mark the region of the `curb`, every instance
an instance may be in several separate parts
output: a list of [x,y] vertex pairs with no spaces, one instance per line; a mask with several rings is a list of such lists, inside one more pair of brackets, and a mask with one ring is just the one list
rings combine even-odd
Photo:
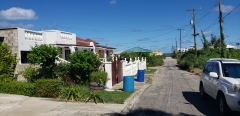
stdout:
[[[147,88],[151,86],[151,84],[144,84],[144,86],[143,86],[138,90],[133,93],[125,102],[124,105],[124,107],[121,111],[122,114],[124,114],[130,111],[134,105],[138,100],[139,98]],[[159,71],[160,70],[156,70],[152,75],[151,78],[153,78]]]

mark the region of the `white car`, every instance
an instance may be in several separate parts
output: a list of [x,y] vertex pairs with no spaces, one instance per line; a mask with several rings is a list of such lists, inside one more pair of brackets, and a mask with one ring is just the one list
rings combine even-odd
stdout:
[[230,115],[232,111],[236,111],[240,112],[240,60],[234,59],[229,59],[216,58],[212,59],[209,59],[206,63],[203,69],[202,74],[200,81],[199,91],[202,99],[205,99],[208,95],[217,100],[217,101],[219,108],[220,114],[225,116]]

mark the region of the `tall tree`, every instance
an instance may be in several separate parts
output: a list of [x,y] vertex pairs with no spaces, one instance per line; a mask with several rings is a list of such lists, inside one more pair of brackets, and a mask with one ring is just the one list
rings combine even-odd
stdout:
[[209,44],[202,30],[201,32],[203,40],[202,39],[203,46],[204,51],[205,50],[209,50]]

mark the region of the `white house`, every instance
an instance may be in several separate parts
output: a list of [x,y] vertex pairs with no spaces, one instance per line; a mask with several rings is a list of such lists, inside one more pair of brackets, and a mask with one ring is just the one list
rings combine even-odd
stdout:
[[76,51],[77,50],[90,50],[97,54],[104,61],[106,61],[107,57],[113,53],[113,49],[117,49],[111,47],[99,45],[98,43],[90,39],[83,40],[83,39],[79,40],[75,33],[68,32],[57,30],[36,31],[20,28],[0,28],[0,42],[5,43],[9,46],[11,47],[12,53],[17,54],[17,59],[19,60],[17,64],[15,72],[24,69],[28,64],[27,54],[30,52],[32,46],[35,46],[35,44],[47,44],[59,47],[62,52],[62,56],[58,56],[64,60],[64,61],[69,60],[67,56],[71,53]]

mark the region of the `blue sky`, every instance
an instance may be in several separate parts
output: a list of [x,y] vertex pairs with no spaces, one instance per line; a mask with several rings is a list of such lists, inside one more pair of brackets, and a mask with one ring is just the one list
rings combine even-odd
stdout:
[[[210,34],[213,34],[219,37],[219,27],[218,18],[219,14],[218,9],[217,0],[0,0],[0,28],[13,27],[20,27],[38,31],[43,30],[50,30],[54,29],[54,24],[56,24],[58,30],[66,31],[76,33],[78,37],[85,39],[90,38],[98,42],[102,45],[105,45],[117,48],[116,51],[126,50],[133,47],[138,46],[142,47],[146,49],[154,50],[158,49],[163,51],[165,53],[170,53],[172,49],[172,45],[176,46],[176,39],[179,47],[180,35],[180,31],[176,30],[179,28],[184,29],[182,32],[182,47],[187,48],[194,44],[193,33],[193,29],[189,22],[192,18],[192,11],[186,11],[186,9],[201,8],[201,10],[196,10],[196,31],[199,32],[203,30],[207,38],[210,38]],[[223,25],[225,37],[225,41],[227,44],[234,45],[238,42],[240,42],[240,0],[222,0],[222,8],[224,21]],[[197,46],[202,46],[201,36],[197,36]]]

